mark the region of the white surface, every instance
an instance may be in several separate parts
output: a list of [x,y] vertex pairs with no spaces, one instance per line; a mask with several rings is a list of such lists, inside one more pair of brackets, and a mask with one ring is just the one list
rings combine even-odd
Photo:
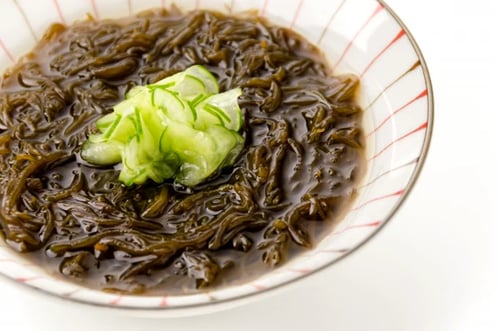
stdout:
[[148,320],[106,311],[92,310],[49,299],[0,280],[0,330],[76,330],[218,330],[500,330],[500,217],[498,199],[500,153],[495,146],[500,119],[498,83],[499,63],[497,45],[500,24],[497,19],[500,13],[493,0],[469,1],[433,0],[407,1],[386,0],[403,20],[419,43],[429,65],[434,86],[436,111],[433,141],[428,159],[417,185],[403,208],[383,231],[354,255],[331,268],[275,295],[239,308],[204,316],[165,320]]

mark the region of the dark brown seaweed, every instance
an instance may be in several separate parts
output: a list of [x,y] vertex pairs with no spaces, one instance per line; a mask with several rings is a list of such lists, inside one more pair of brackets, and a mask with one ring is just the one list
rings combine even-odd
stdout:
[[[359,80],[353,75],[333,76],[320,52],[305,40],[290,30],[273,26],[256,16],[232,17],[213,12],[197,11],[185,14],[174,9],[149,11],[128,19],[98,21],[90,19],[70,26],[52,25],[35,49],[4,74],[0,84],[0,201],[0,234],[12,248],[46,264],[66,277],[82,280],[89,286],[120,293],[180,293],[210,286],[220,286],[253,277],[311,246],[332,227],[335,218],[349,202],[354,193],[355,181],[363,169],[360,111],[354,100]],[[80,160],[78,154],[96,119],[109,112],[133,86],[157,81],[194,64],[202,64],[217,77],[223,91],[238,86],[244,88],[239,102],[244,113],[245,148],[235,165],[198,187],[187,189],[168,182],[161,185],[148,184],[128,189],[117,181],[117,169],[91,167]]]

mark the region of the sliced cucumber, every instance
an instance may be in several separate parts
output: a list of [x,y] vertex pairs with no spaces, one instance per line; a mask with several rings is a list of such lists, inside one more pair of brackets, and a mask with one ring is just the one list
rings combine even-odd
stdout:
[[134,97],[141,93],[147,93],[147,87],[143,86],[136,86],[132,88],[126,93],[126,98],[129,99]]
[[[124,184],[129,186],[133,184],[139,184],[143,183],[141,176],[145,174],[145,169],[140,169],[139,167],[137,155],[139,152],[139,145],[136,137],[132,137],[128,142],[123,148],[122,157],[122,162],[123,166],[120,173],[119,180],[123,182]],[[144,179],[145,182],[145,176]]]
[[[200,103],[196,108],[199,114],[205,111],[217,118],[217,120],[208,118],[201,119],[195,124],[199,127],[206,127],[204,122],[205,120],[209,121],[210,125],[215,124],[221,120],[222,120],[224,127],[230,130],[237,131],[241,128],[243,120],[242,117],[242,113],[238,103],[238,97],[242,94],[242,90],[239,87],[225,92],[210,96]],[[201,117],[205,117],[202,114]]]
[[[186,84],[192,86],[196,86],[195,89],[198,92],[200,87],[204,87],[201,93],[208,94],[214,94],[219,93],[219,87],[218,83],[216,79],[207,69],[200,65],[194,65],[183,71],[173,75],[165,78],[149,86],[154,87],[168,88],[174,90],[180,91],[182,90],[186,91],[187,95],[194,93],[184,88],[181,85]],[[202,85],[196,84],[190,79],[185,80],[186,76],[190,76],[198,80]]]
[[186,70],[186,75],[190,75],[195,77],[199,79],[199,80],[203,82],[206,88],[206,94],[215,94],[219,93],[219,85],[216,78],[204,67],[200,65],[196,65],[191,67]]
[[169,89],[178,93],[181,97],[187,101],[193,100],[200,96],[207,95],[207,88],[204,82],[200,79],[194,76],[186,74],[183,77],[181,81]]
[[203,107],[198,107],[196,111],[197,113],[197,120],[195,124],[195,127],[200,130],[204,130],[209,127],[215,125],[224,126],[224,121],[222,117],[218,111],[214,111],[214,109],[208,105],[203,105]]
[[100,165],[111,165],[117,163],[121,161],[123,145],[117,142],[113,141],[103,141],[105,142],[94,143],[89,140],[83,144],[81,154],[82,158],[88,162],[93,164]]
[[96,127],[100,132],[104,132],[115,120],[116,114],[114,113],[110,113],[102,117],[96,121]]
[[192,111],[188,104],[180,98],[178,93],[172,91],[160,89],[155,89],[153,98],[154,102],[153,106],[158,107],[166,116],[172,120],[182,123],[194,123],[195,115]]
[[[131,114],[125,117],[121,116],[118,113],[114,122],[104,131],[102,135],[102,139],[106,140],[115,141],[122,143],[126,143],[130,136],[130,132],[133,132],[135,129],[134,122],[130,120]],[[93,137],[89,137],[89,140],[92,140]]]
[[100,133],[91,135],[82,147],[82,158],[94,164],[107,165],[122,162],[119,179],[127,185],[142,184],[149,180],[160,183],[169,178],[175,178],[176,182],[188,186],[195,186],[217,173],[220,168],[232,164],[243,147],[243,138],[237,131],[242,127],[242,117],[237,98],[243,93],[239,88],[218,94],[219,87],[214,76],[203,67],[197,65],[150,85],[133,87],[126,95],[126,99],[114,107],[114,112],[103,117],[96,122],[96,126]]
[[222,167],[232,164],[241,151],[243,146],[243,138],[238,134],[220,126],[211,126],[203,135],[197,134],[197,144],[194,146],[179,146],[177,147],[185,148],[180,156],[184,161],[181,166],[179,172],[176,176],[176,181],[187,186],[195,186],[216,173]]
[[216,141],[218,154],[221,157],[217,160],[218,164],[219,162],[218,167],[224,167],[233,164],[243,148],[244,144],[244,140],[242,136],[238,133],[219,126],[213,126],[208,128],[206,132]]
[[212,167],[213,159],[218,153],[216,149],[216,143],[210,135],[202,131],[196,130],[191,126],[179,123],[175,125],[170,125],[166,131],[162,138],[162,150],[170,148],[176,151],[181,163],[179,171],[176,175],[176,181],[181,184],[188,186],[193,186],[199,183],[208,177],[213,171]]

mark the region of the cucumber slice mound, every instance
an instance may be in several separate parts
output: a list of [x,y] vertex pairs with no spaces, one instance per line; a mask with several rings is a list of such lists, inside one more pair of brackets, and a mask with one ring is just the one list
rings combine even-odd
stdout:
[[126,185],[142,184],[149,180],[160,183],[168,179],[174,179],[177,183],[191,187],[199,184],[214,175],[223,167],[232,165],[243,148],[244,140],[238,132],[241,128],[243,121],[242,113],[238,103],[238,97],[243,93],[239,87],[219,94],[219,86],[214,76],[202,66],[196,65],[151,85],[133,87],[126,95],[126,99],[115,106],[113,112],[99,119],[96,124],[99,133],[90,135],[82,147],[81,156],[87,162],[98,165],[110,165],[122,162],[119,179]]

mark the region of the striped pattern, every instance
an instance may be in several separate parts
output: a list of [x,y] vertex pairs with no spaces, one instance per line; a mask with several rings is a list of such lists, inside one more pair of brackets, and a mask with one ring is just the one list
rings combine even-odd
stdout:
[[335,18],[342,8],[343,5],[345,4],[346,0],[343,0],[338,6],[332,13],[329,18],[328,21],[324,26],[320,35],[316,42],[317,45],[320,45],[326,33],[330,28],[330,26]]
[[344,58],[348,53],[360,34],[369,24],[375,16],[381,12],[383,8],[381,4],[379,3],[378,3],[373,11],[366,21],[361,25],[354,35],[349,41],[347,45],[341,54],[335,65],[333,66],[334,70],[335,70],[344,59]]
[[[409,192],[415,176],[421,168],[429,141],[432,124],[432,92],[426,69],[415,45],[406,30],[383,3],[375,0],[240,0],[184,0],[175,2],[184,9],[207,8],[233,12],[256,9],[259,14],[281,25],[292,27],[320,46],[338,73],[353,72],[362,77],[361,101],[365,114],[368,168],[368,174],[358,188],[358,198],[350,210],[332,233],[322,240],[316,249],[290,262],[285,266],[248,284],[214,291],[209,294],[198,294],[181,297],[139,297],[101,293],[49,278],[38,267],[25,262],[0,243],[0,273],[29,286],[77,301],[116,307],[160,308],[164,309],[205,305],[215,301],[220,302],[261,292],[303,277],[336,261],[352,252],[384,225]],[[7,68],[20,55],[29,50],[51,22],[69,23],[89,13],[97,18],[125,16],[150,7],[168,7],[175,1],[165,0],[18,0],[4,0],[0,17],[0,70]],[[16,25],[15,35],[10,29]]]
[[66,21],[63,14],[58,0],[53,0],[54,5],[56,9],[56,10],[61,22],[64,23],[66,23]]

